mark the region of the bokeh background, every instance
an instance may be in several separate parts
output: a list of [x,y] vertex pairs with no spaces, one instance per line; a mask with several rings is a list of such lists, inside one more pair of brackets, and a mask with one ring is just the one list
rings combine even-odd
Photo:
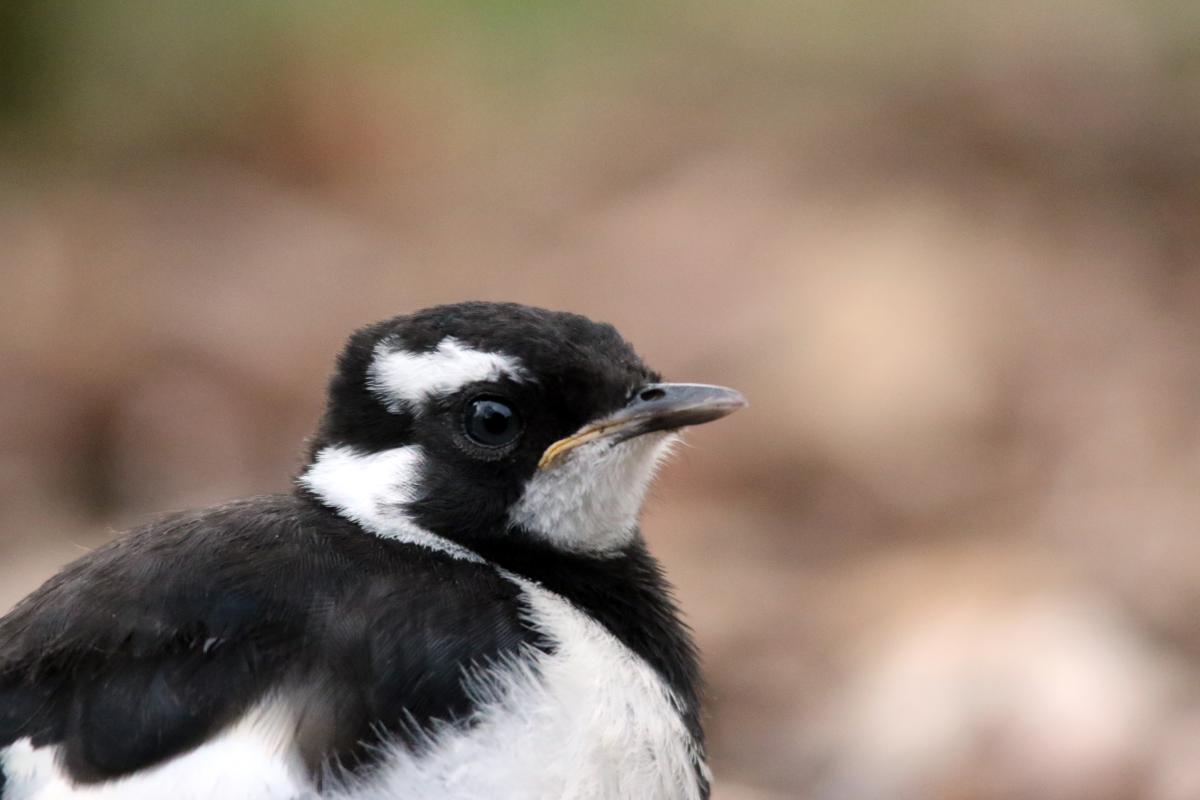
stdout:
[[747,392],[753,408],[701,430],[660,481],[645,520],[648,537],[668,566],[706,657],[715,797],[730,800],[1196,800],[1200,788],[1200,3],[1018,0],[1001,4],[867,0],[779,1],[287,3],[5,0],[0,10],[0,602],[5,609],[69,559],[158,512],[286,488],[321,406],[324,377],[342,340],[356,325],[437,302],[506,298],[578,311],[614,323],[670,378],[731,384]]

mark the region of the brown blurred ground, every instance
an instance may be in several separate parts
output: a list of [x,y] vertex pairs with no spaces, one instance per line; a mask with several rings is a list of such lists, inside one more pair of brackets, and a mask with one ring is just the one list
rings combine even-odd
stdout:
[[468,298],[509,299],[574,310],[615,323],[668,377],[734,384],[751,397],[752,409],[701,431],[658,485],[645,530],[672,573],[707,660],[711,746],[719,798],[849,800],[1200,799],[1200,100],[1200,6],[1178,3],[885,4],[479,3],[461,1],[407,7],[166,3],[6,4],[0,30],[0,607],[6,608],[67,560],[155,512],[286,487],[320,406],[325,373],[343,337],[358,324],[430,304]]

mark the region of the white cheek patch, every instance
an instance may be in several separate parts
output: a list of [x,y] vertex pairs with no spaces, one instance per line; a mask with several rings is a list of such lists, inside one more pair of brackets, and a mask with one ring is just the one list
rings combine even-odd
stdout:
[[299,483],[341,514],[376,535],[431,548],[461,558],[479,562],[479,557],[462,547],[417,525],[407,513],[407,505],[418,499],[420,479],[424,464],[424,455],[420,446],[410,445],[374,453],[364,453],[353,447],[344,445],[331,445],[320,450],[314,461],[298,479]]
[[416,410],[422,402],[432,397],[450,394],[468,384],[505,378],[520,382],[529,379],[529,374],[517,358],[499,353],[483,352],[464,345],[452,337],[446,337],[430,352],[414,353],[399,349],[391,349],[384,342],[377,346],[374,360],[368,373],[368,386],[393,413]]
[[678,434],[663,432],[643,435],[618,444],[610,439],[599,439],[575,448],[548,467],[540,470],[530,479],[521,498],[510,510],[510,523],[520,526],[560,548],[575,552],[597,554],[611,553],[625,546],[633,539],[644,498],[658,468],[679,440]]

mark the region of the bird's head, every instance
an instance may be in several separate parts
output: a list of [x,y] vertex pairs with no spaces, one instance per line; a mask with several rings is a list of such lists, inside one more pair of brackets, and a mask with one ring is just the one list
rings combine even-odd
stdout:
[[682,427],[717,419],[746,404],[739,392],[716,386],[662,383],[611,325],[595,323],[581,316],[517,305],[473,302],[433,308],[372,325],[355,333],[343,350],[330,383],[327,406],[299,485],[322,503],[380,535],[401,537],[428,531],[467,549],[506,536],[525,536],[573,553],[603,555],[619,551],[637,535],[637,517],[654,471]]

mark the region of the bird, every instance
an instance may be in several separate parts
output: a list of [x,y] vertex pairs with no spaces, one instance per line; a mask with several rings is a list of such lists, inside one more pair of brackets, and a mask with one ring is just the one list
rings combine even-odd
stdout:
[[422,800],[430,799],[705,800],[712,790],[701,718],[701,681],[696,648],[661,566],[649,551],[638,521],[648,486],[686,427],[716,420],[747,404],[740,392],[720,386],[663,382],[613,326],[575,314],[517,304],[470,301],[425,309],[362,327],[344,345],[328,383],[326,404],[290,491],[166,515],[71,562],[0,619],[0,798],[7,800],[239,799]]

